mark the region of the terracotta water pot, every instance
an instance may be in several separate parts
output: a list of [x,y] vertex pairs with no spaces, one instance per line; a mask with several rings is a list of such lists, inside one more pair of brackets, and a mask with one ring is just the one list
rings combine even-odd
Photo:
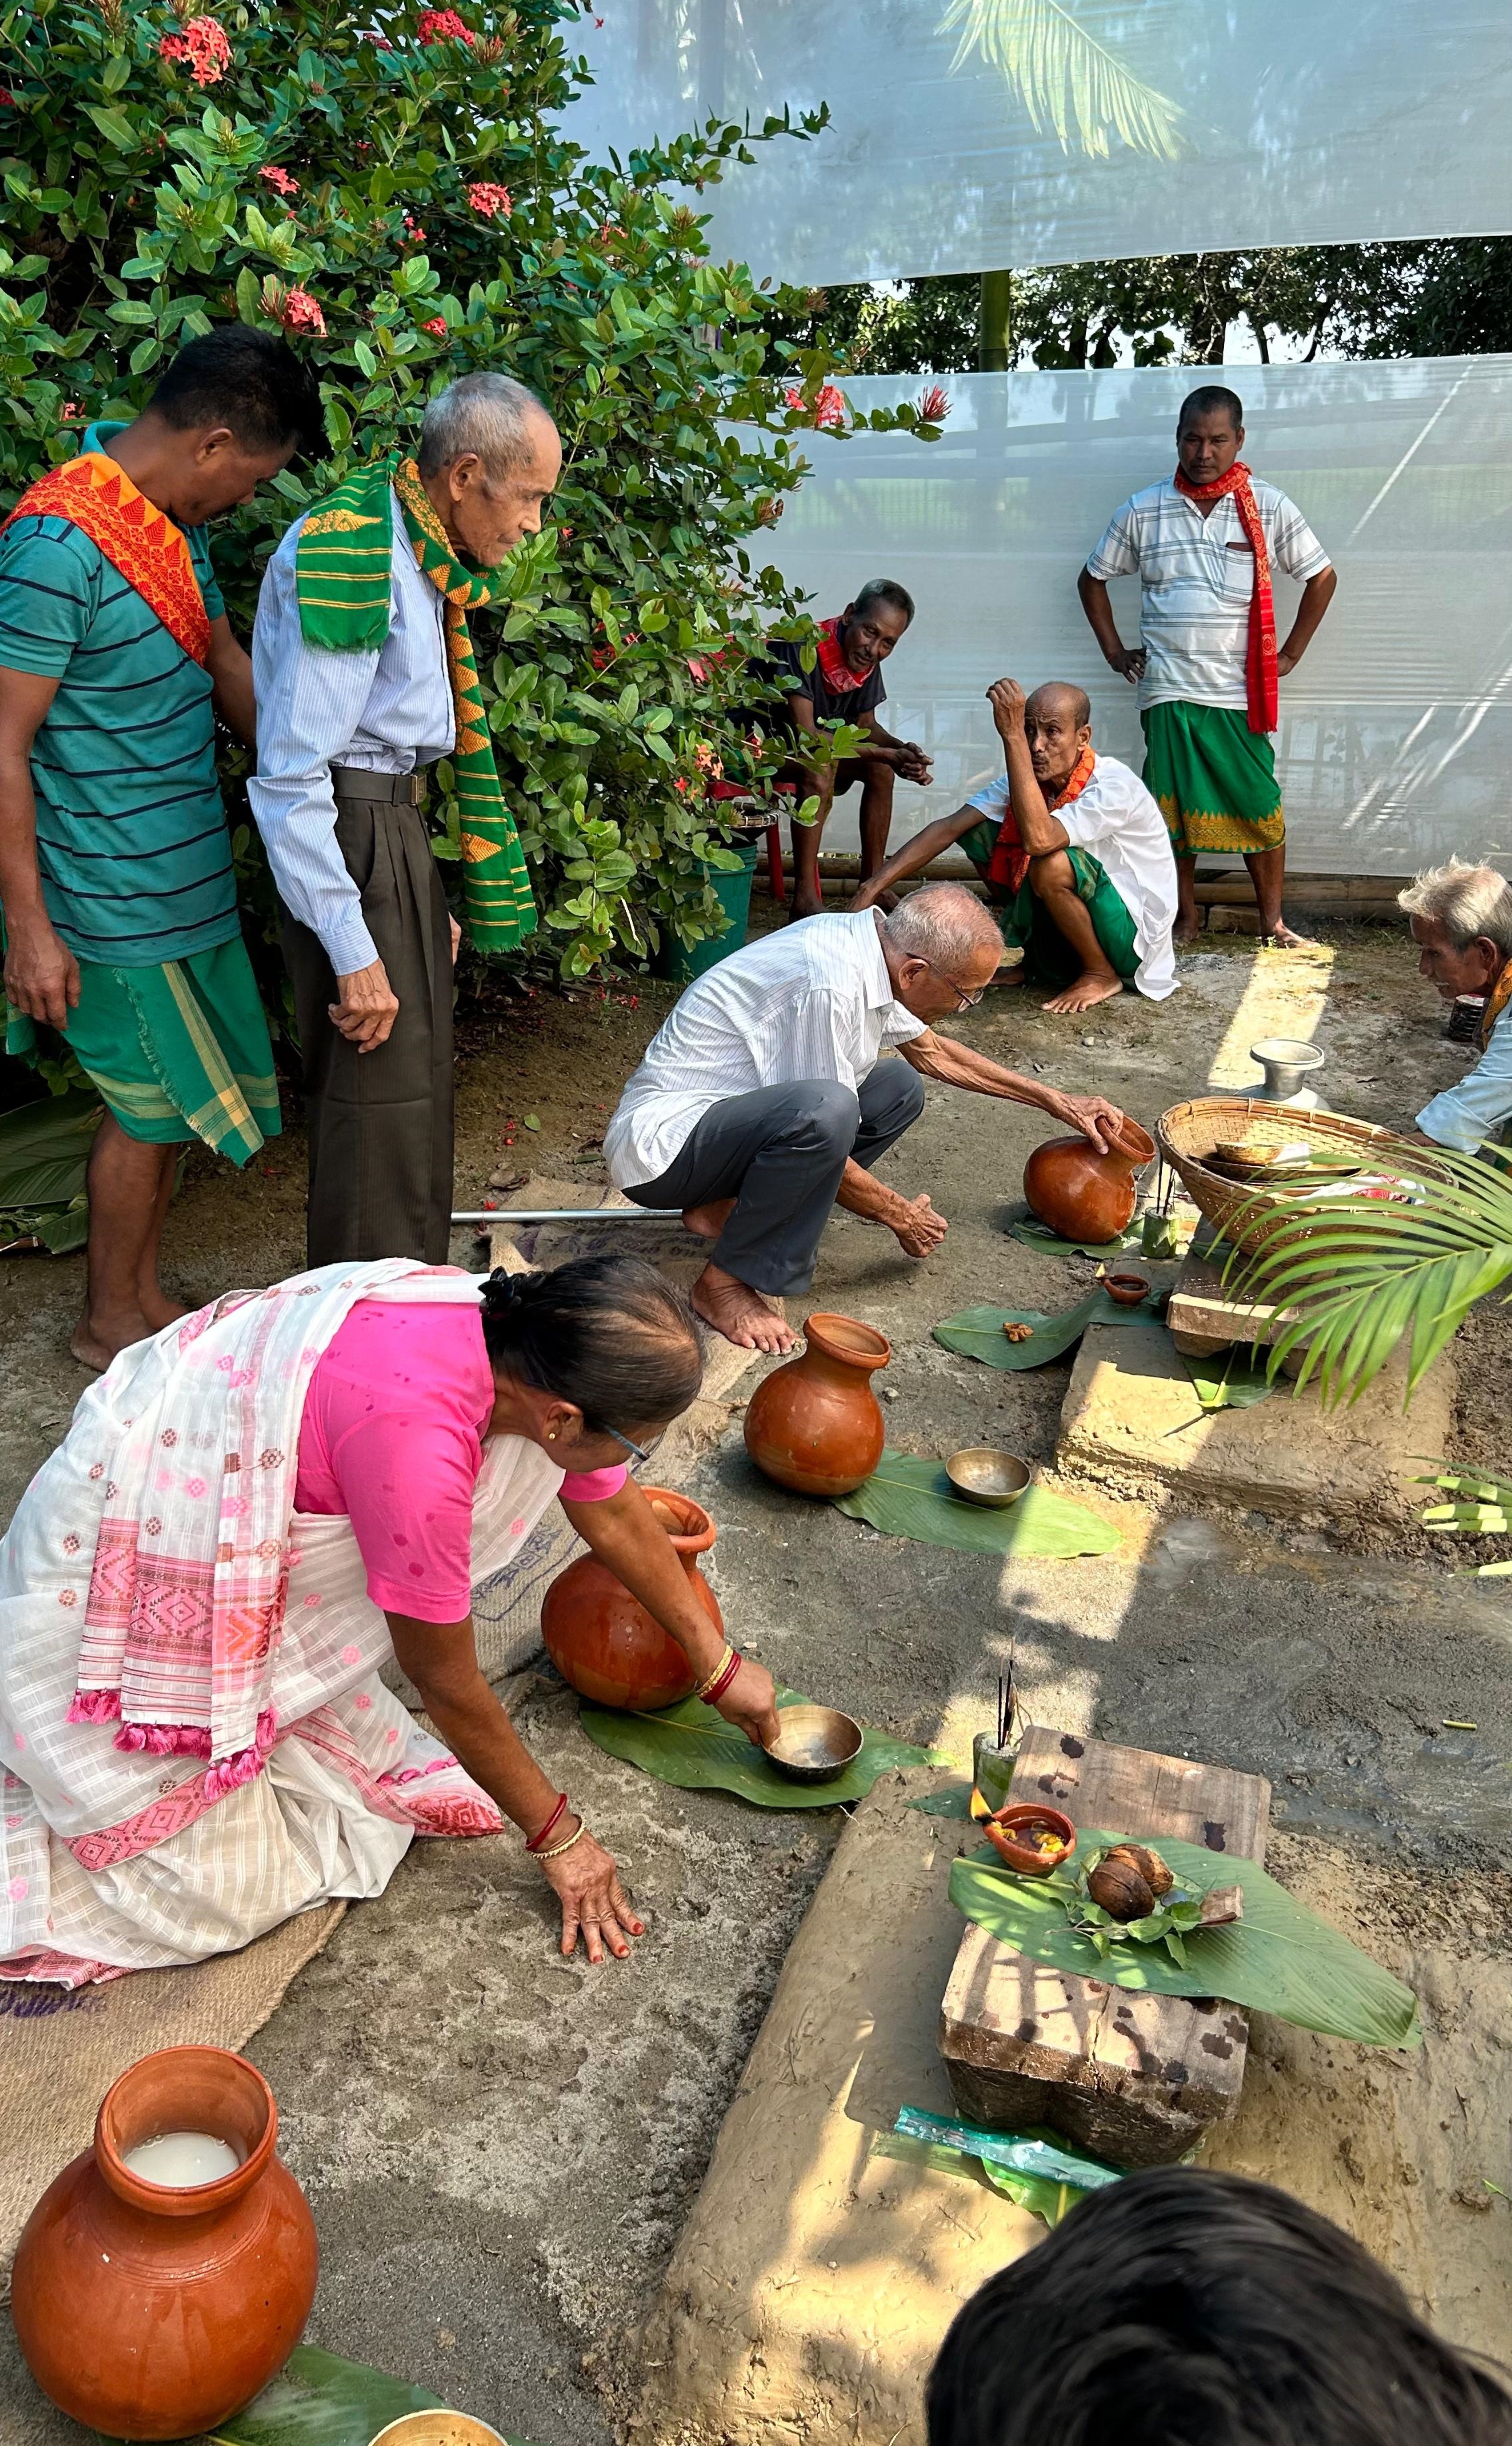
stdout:
[[760,1469],[776,1482],[802,1493],[830,1498],[855,1491],[876,1469],[885,1443],[883,1418],[870,1383],[871,1373],[890,1362],[890,1345],[877,1329],[841,1315],[819,1312],[804,1320],[804,1351],[765,1379],[747,1408],[745,1444]]
[[[554,1664],[571,1686],[595,1703],[615,1708],[656,1709],[671,1705],[690,1695],[699,1681],[683,1649],[597,1557],[588,1553],[568,1566],[549,1588],[540,1612],[544,1645]],[[712,1547],[718,1531],[707,1511],[681,1493],[648,1486],[642,1489],[669,1534],[698,1598],[722,1635],[724,1627],[719,1604],[699,1571],[697,1558]]]
[[1031,1211],[1041,1222],[1066,1239],[1102,1244],[1117,1237],[1129,1223],[1137,1200],[1136,1175],[1155,1158],[1156,1147],[1150,1137],[1125,1115],[1121,1123],[1121,1144],[1100,1156],[1081,1134],[1042,1142],[1030,1157],[1023,1175],[1023,1193]]
[[[211,2429],[259,2393],[298,2343],[316,2291],[317,2248],[312,2214],[297,2184],[276,2156],[277,2113],[272,2091],[256,2068],[237,2055],[208,2045],[184,2045],[147,2055],[120,2077],[100,2105],[93,2143],[43,2192],[23,2232],[13,2266],[11,2313],[20,2348],[40,2387],[72,2418],[115,2439],[179,2439]],[[124,2156],[144,2140],[176,2131],[207,2133],[227,2142],[242,2159],[233,2173],[196,2189],[170,2188],[144,2181],[126,2170]]]

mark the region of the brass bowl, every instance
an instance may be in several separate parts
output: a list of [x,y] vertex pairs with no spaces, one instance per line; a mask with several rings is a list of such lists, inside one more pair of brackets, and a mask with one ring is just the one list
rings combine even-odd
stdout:
[[814,1704],[786,1707],[779,1711],[780,1733],[776,1743],[764,1745],[764,1753],[780,1773],[796,1783],[818,1784],[837,1778],[859,1757],[864,1738],[861,1726],[840,1711]]
[[951,1455],[944,1463],[954,1493],[969,1502],[991,1508],[1006,1508],[1016,1502],[1030,1486],[1032,1474],[1030,1464],[1022,1458],[1000,1448],[965,1448]]
[[478,2418],[442,2407],[416,2410],[390,2422],[376,2434],[369,2446],[506,2446],[500,2433]]

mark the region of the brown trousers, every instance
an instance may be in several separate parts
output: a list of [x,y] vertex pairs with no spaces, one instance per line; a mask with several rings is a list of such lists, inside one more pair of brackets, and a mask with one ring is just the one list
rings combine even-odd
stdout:
[[362,913],[401,1007],[388,1041],[373,1052],[360,1053],[334,1028],[328,1012],[337,994],[331,965],[316,935],[283,911],[282,946],[293,987],[304,1064],[309,1146],[308,1261],[311,1266],[398,1256],[442,1265],[448,1259],[453,1187],[452,966],[447,905],[420,809],[411,802],[411,778],[348,771],[336,776],[336,842],[361,894]]

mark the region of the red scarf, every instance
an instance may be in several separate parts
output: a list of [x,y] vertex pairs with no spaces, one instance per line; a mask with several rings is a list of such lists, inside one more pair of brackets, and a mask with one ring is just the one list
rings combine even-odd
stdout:
[[[1022,888],[1030,863],[1030,854],[1022,847],[1016,820],[1011,808],[1003,818],[988,870],[988,882],[1005,887],[1015,894]],[[1084,749],[1071,774],[1056,797],[1046,800],[1047,810],[1052,814],[1080,796],[1092,779],[1096,759],[1090,746]]]
[[1182,496],[1203,503],[1233,495],[1243,530],[1254,555],[1254,576],[1250,607],[1246,668],[1248,726],[1253,732],[1269,733],[1276,729],[1278,718],[1278,671],[1270,563],[1263,529],[1252,489],[1252,472],[1245,463],[1237,460],[1223,477],[1202,486],[1192,483],[1179,467],[1174,478],[1175,489]]
[[18,517],[43,515],[62,517],[79,527],[144,600],[187,655],[203,668],[208,660],[211,628],[187,541],[179,528],[139,492],[122,468],[104,453],[91,451],[49,471],[28,488],[0,528],[0,535]]
[[839,640],[841,614],[819,623],[817,652],[818,666],[827,690],[833,695],[853,691],[863,687],[872,676],[875,666],[858,674],[845,661]]

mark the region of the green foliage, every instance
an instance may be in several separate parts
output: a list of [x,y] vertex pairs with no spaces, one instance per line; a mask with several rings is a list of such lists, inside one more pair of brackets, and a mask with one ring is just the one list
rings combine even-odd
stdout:
[[[581,1701],[578,1714],[583,1730],[598,1748],[678,1788],[728,1790],[755,1804],[774,1810],[815,1809],[854,1802],[868,1794],[880,1774],[894,1769],[945,1763],[939,1755],[866,1727],[860,1755],[840,1776],[819,1784],[803,1784],[784,1777],[738,1727],[732,1726],[713,1708],[691,1697],[675,1706],[652,1712],[609,1709]],[[779,1708],[812,1704],[802,1694],[781,1687],[776,1694]]]
[[[766,692],[746,666],[765,627],[806,637],[798,603],[759,548],[806,466],[792,438],[820,424],[842,439],[851,421],[819,403],[838,361],[822,333],[779,339],[748,270],[709,261],[695,202],[706,183],[750,156],[747,130],[723,122],[609,165],[591,164],[558,123],[581,70],[568,48],[577,0],[520,0],[489,24],[482,11],[351,14],[333,5],[230,5],[219,20],[193,17],[193,0],[22,0],[3,15],[6,88],[0,95],[0,499],[70,454],[89,417],[138,413],[180,342],[226,317],[287,329],[319,372],[331,456],[326,466],[287,473],[216,531],[215,556],[235,627],[247,633],[262,567],[291,517],[364,459],[415,437],[428,397],[456,375],[507,369],[539,389],[561,424],[566,457],[552,525],[509,564],[502,612],[474,635],[501,770],[564,974],[644,955],[673,919],[685,938],[720,928],[703,869],[728,858],[704,793],[717,772],[761,790],[777,767]],[[265,921],[271,905],[258,845],[249,837],[237,854],[248,910]],[[769,117],[755,141],[818,136],[823,111]],[[444,771],[437,846],[456,855],[458,824]],[[861,422],[932,431],[911,408]]]
[[[1092,1323],[1119,1326],[1151,1322],[1151,1312],[1147,1302],[1131,1308],[1120,1306],[1100,1286],[1072,1308],[1055,1314],[980,1306],[970,1308],[941,1321],[933,1329],[933,1338],[955,1353],[971,1356],[996,1369],[1015,1371],[1041,1366],[1065,1354]],[[1029,1340],[1011,1342],[1003,1329],[1007,1324],[1026,1325],[1031,1329]]]
[[836,1498],[836,1508],[849,1516],[863,1520],[882,1534],[905,1537],[963,1552],[1062,1558],[1109,1552],[1121,1543],[1121,1533],[1087,1507],[1033,1483],[1011,1508],[993,1510],[957,1498],[942,1462],[886,1448],[872,1476],[852,1495]]

